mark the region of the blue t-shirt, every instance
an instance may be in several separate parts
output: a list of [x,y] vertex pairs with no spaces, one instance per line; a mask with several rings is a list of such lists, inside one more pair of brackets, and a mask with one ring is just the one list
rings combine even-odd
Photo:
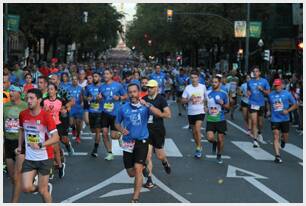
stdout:
[[184,74],[182,75],[179,74],[178,76],[177,74],[175,79],[176,87],[177,91],[183,92],[186,85],[187,84],[188,76]]
[[264,95],[264,93],[259,90],[258,87],[259,86],[263,87],[264,90],[270,90],[270,88],[269,84],[267,80],[263,78],[258,79],[260,80],[252,79],[247,82],[247,88],[251,93],[250,97],[249,98],[249,104],[252,105],[260,106],[264,106],[265,102]]
[[132,83],[137,84],[140,88],[141,84],[140,81],[137,79],[132,79],[130,83]]
[[81,103],[81,99],[82,91],[83,91],[82,87],[78,85],[76,86],[71,85],[71,86],[68,90],[69,93],[71,98],[74,98],[75,102],[76,103],[72,106],[71,111],[83,110],[81,109],[83,109],[81,105],[82,101]]
[[113,116],[117,116],[116,115],[120,106],[120,100],[116,101],[113,98],[113,96],[122,96],[126,94],[126,93],[123,87],[120,83],[113,81],[112,83],[108,84],[102,84],[100,87],[99,93],[103,94],[102,95],[101,108],[100,107],[101,111],[102,111]]
[[244,103],[249,104],[249,99],[247,95],[247,83],[243,83],[240,87],[241,91],[242,91],[242,95],[241,99]]
[[70,91],[70,86],[71,88],[72,84],[71,82],[67,82],[67,83],[62,82],[59,84],[59,88],[66,91]]
[[140,140],[147,139],[149,135],[147,125],[150,112],[148,108],[142,105],[138,107],[134,106],[133,107],[129,101],[122,106],[120,108],[116,117],[116,121],[117,125],[122,123],[123,127],[127,129],[129,131],[129,135],[123,136],[123,141]]
[[99,90],[101,85],[99,84],[100,85],[91,84],[86,87],[84,94],[87,97],[92,96],[92,100],[88,103],[90,103],[88,111],[90,113],[99,113],[103,111],[101,111],[100,102],[96,100],[97,95],[99,94]]
[[223,121],[225,120],[224,113],[224,109],[218,102],[218,100],[222,100],[224,104],[227,104],[229,102],[227,93],[221,90],[219,91],[209,90],[207,96],[208,94],[208,101],[207,99],[208,107],[207,122],[218,122]]
[[275,91],[273,91],[268,95],[270,104],[271,106],[271,122],[280,122],[289,121],[290,119],[289,114],[286,115],[282,113],[285,108],[285,110],[289,108],[291,104],[296,104],[296,100],[293,97],[291,93],[285,90],[283,90],[279,92]]
[[159,88],[159,92],[160,94],[164,94],[165,92],[165,82],[167,78],[166,74],[162,72],[161,72],[158,74],[155,72],[150,75],[150,80],[152,79],[157,81],[158,83]]

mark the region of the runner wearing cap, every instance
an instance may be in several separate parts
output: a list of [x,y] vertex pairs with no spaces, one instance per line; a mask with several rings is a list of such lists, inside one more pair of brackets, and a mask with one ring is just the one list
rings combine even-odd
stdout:
[[[294,110],[297,109],[297,105],[296,101],[290,92],[287,91],[282,89],[282,80],[280,79],[275,79],[273,84],[275,88],[275,90],[271,92],[268,96],[269,98],[269,102],[271,106],[271,128],[273,132],[274,140],[275,160],[273,160],[277,163],[281,163],[282,161],[279,149],[285,147],[285,143],[288,141],[289,125],[289,113]],[[282,137],[280,138],[280,130],[282,133]],[[278,143],[281,138],[281,145]],[[292,105],[291,107],[288,105]]]
[[116,117],[116,123],[115,125],[118,131],[120,131],[123,135],[122,142],[121,146],[123,150],[123,158],[124,166],[127,172],[130,177],[135,177],[134,184],[134,191],[132,199],[132,202],[135,203],[139,201],[140,192],[142,187],[143,179],[142,174],[146,160],[148,152],[148,142],[149,132],[147,126],[148,120],[151,113],[160,117],[162,117],[161,111],[143,100],[140,100],[139,95],[140,89],[137,84],[132,83],[128,85],[128,93],[130,101],[127,102],[120,108]]
[[10,96],[10,102],[4,104],[3,109],[4,131],[4,142],[5,160],[7,167],[8,173],[11,179],[11,183],[13,184],[13,188],[12,193],[11,202],[15,203],[19,200],[21,189],[21,174],[22,164],[24,160],[24,153],[16,156],[15,150],[18,146],[19,130],[19,113],[27,108],[27,103],[21,100],[21,95],[22,91],[21,88],[13,85],[11,85],[9,94]]
[[147,166],[149,173],[147,181],[144,187],[151,188],[154,186],[152,179],[152,171],[153,167],[152,160],[153,149],[154,149],[157,157],[161,162],[167,174],[171,174],[171,168],[167,159],[166,154],[164,148],[166,131],[164,125],[163,118],[171,118],[171,111],[167,103],[167,100],[160,94],[158,94],[158,82],[154,80],[150,80],[147,84],[148,91],[148,95],[143,98],[143,100],[151,104],[155,107],[161,111],[162,116],[157,116],[150,114],[148,122],[149,137],[148,141],[149,143],[149,147],[147,159]]
[[258,140],[263,142],[263,138],[261,134],[261,131],[263,127],[263,120],[264,108],[265,102],[264,95],[268,95],[270,92],[270,87],[268,81],[265,79],[260,77],[261,73],[258,67],[254,66],[252,70],[252,76],[254,76],[247,84],[247,91],[249,98],[249,112],[251,116],[252,128],[252,134],[254,139],[253,143],[253,147],[259,147]]

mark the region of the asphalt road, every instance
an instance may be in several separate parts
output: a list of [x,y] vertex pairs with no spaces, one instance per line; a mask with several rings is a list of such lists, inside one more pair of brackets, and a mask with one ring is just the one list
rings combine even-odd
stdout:
[[[273,203],[280,202],[301,203],[303,199],[303,139],[292,126],[289,136],[289,143],[281,153],[283,164],[273,163],[274,155],[272,141],[272,133],[270,129],[270,123],[266,120],[264,125],[263,136],[266,144],[261,144],[260,148],[256,149],[252,148],[252,141],[245,133],[241,113],[237,110],[234,121],[228,122],[228,131],[225,138],[224,157],[224,164],[217,164],[215,157],[211,157],[211,145],[203,138],[204,157],[196,160],[193,156],[195,148],[190,129],[186,129],[187,121],[186,115],[179,117],[174,103],[171,107],[173,113],[172,118],[166,121],[167,139],[165,148],[169,156],[169,160],[172,166],[172,175],[167,175],[159,161],[154,158],[154,175],[153,180],[158,186],[151,190],[143,189],[140,199],[141,203],[171,203],[180,202],[203,203]],[[124,170],[119,148],[116,141],[113,151],[117,155],[114,160],[109,162],[104,160],[105,150],[103,144],[100,144],[98,158],[94,158],[89,155],[93,147],[94,141],[87,128],[82,135],[83,140],[80,145],[73,144],[77,155],[67,157],[66,176],[62,179],[58,179],[57,173],[51,182],[53,186],[53,202],[60,202],[99,203],[103,202],[110,203],[130,203],[133,188],[133,179],[129,178]],[[9,178],[4,174],[3,183],[3,202],[9,202],[10,198],[11,186]],[[27,194],[22,194],[19,202],[34,203],[42,201],[39,195]],[[206,125],[204,121],[203,126],[203,134]]]

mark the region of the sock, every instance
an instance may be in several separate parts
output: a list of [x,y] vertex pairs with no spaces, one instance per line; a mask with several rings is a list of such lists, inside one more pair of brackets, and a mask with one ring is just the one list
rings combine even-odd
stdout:
[[153,182],[152,181],[152,177],[150,176],[148,176],[147,181]]
[[167,165],[168,162],[165,160],[163,160],[162,163],[164,166]]
[[98,143],[95,143],[94,146],[95,149],[97,149],[99,145]]
[[221,158],[221,154],[216,154],[218,155],[216,156]]
[[262,134],[261,133],[260,129],[258,132],[258,135]]

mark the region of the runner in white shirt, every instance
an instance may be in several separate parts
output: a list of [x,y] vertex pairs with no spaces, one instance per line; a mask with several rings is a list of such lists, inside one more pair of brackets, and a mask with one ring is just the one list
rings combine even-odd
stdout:
[[182,95],[182,102],[184,103],[188,103],[187,111],[189,124],[192,127],[193,135],[195,141],[196,147],[196,151],[194,156],[197,158],[201,158],[202,154],[201,135],[201,129],[202,123],[205,117],[204,105],[204,101],[208,100],[207,99],[207,93],[206,86],[202,84],[199,83],[199,72],[196,70],[192,70],[190,76],[192,83],[186,87]]

